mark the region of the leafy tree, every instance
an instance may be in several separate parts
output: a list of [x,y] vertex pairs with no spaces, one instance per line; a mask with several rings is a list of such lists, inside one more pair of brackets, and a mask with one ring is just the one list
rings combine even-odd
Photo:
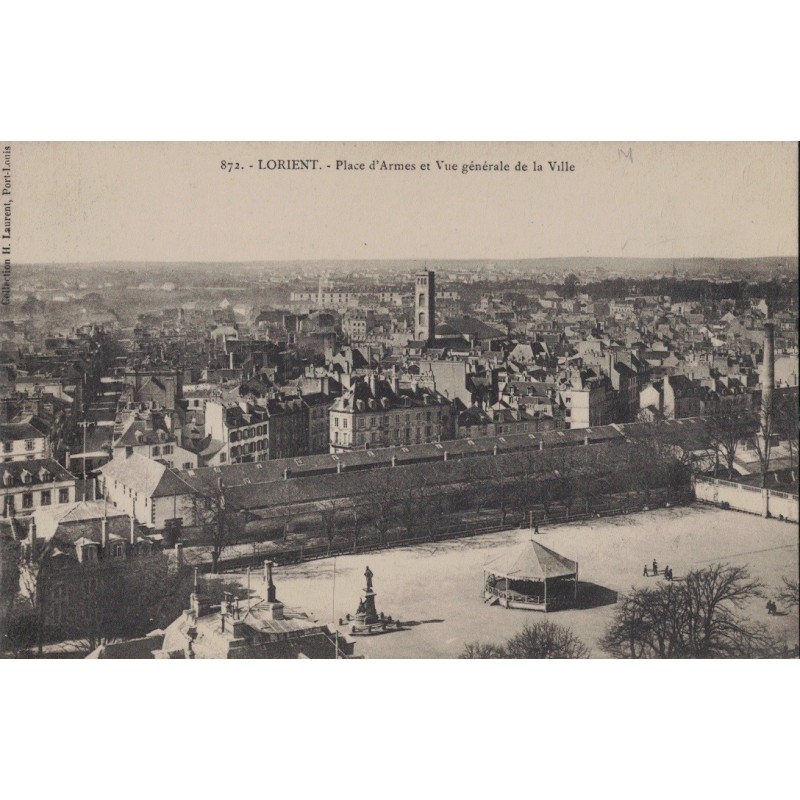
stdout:
[[563,290],[566,298],[573,298],[576,293],[576,289],[578,280],[575,274],[570,273],[565,277]]

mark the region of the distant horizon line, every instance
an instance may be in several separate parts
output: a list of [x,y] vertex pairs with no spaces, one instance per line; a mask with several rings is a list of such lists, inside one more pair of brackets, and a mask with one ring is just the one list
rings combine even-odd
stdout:
[[276,265],[290,263],[322,264],[375,263],[514,263],[550,261],[587,261],[608,260],[626,262],[725,261],[724,262],[798,260],[799,255],[780,254],[782,255],[726,256],[676,256],[672,257],[628,256],[546,256],[507,258],[485,257],[432,258],[412,257],[397,258],[391,257],[369,258],[303,258],[227,260],[185,260],[149,259],[145,260],[129,259],[107,259],[88,261],[17,261],[15,266],[85,266],[140,265],[145,264],[160,265],[164,264],[210,266],[222,264],[239,265]]

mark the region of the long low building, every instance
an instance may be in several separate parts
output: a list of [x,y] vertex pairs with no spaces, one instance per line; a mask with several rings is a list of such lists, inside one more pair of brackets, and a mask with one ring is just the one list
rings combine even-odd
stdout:
[[[280,507],[297,507],[331,498],[353,497],[371,492],[381,470],[396,468],[425,480],[431,486],[463,483],[478,479],[493,469],[485,464],[486,457],[493,457],[506,473],[512,475],[532,466],[533,461],[550,457],[555,452],[577,452],[588,446],[604,451],[647,435],[652,429],[647,423],[454,440],[444,442],[317,455],[260,462],[178,470],[136,454],[116,458],[100,469],[103,490],[110,501],[149,528],[159,530],[175,526],[192,527],[192,496],[212,496],[222,491],[226,501],[231,507],[244,512],[259,512]],[[702,445],[706,426],[700,418],[659,423],[659,429],[679,443],[697,447]],[[605,462],[613,469],[614,457]]]

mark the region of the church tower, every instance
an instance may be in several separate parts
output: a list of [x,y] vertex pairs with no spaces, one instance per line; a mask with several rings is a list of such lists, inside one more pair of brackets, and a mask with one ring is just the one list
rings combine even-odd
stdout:
[[429,344],[433,344],[435,325],[435,276],[433,271],[424,271],[417,273],[415,283],[414,340],[423,341]]

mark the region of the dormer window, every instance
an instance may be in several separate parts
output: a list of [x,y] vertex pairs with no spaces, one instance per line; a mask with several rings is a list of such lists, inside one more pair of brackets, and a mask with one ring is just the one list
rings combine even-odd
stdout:
[[32,481],[32,477],[31,473],[27,470],[22,470],[21,476],[23,484],[29,485]]
[[51,480],[51,473],[47,469],[43,468],[38,472],[40,482],[44,483]]
[[3,476],[3,482],[4,486],[8,487],[13,484],[13,477],[11,473],[7,471],[4,471]]
[[80,547],[80,559],[82,563],[97,561],[97,544],[87,542]]

